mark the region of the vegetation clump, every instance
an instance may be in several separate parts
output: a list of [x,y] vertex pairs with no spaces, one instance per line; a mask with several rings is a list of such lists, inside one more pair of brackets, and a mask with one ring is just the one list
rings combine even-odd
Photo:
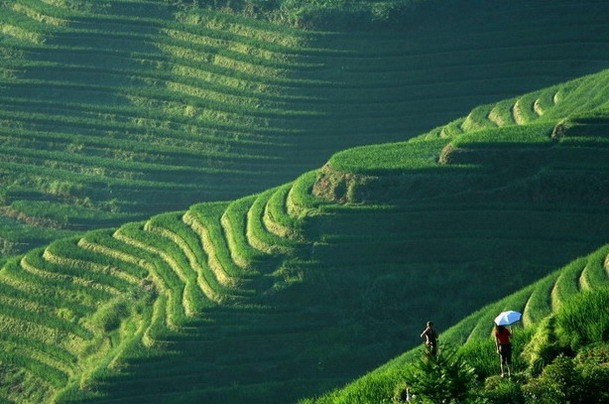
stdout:
[[[406,369],[404,379],[408,395],[412,395],[417,402],[442,403],[460,403],[469,401],[476,382],[474,370],[458,352],[455,348],[445,345],[441,345],[436,356],[425,354],[416,362]],[[398,391],[398,396],[403,398],[404,392]],[[394,395],[394,402],[402,402]]]
[[396,384],[393,401],[401,402],[407,391],[410,397],[416,396],[417,401],[438,403],[449,402],[496,403],[500,402],[533,404],[562,402],[581,403],[603,403],[609,399],[606,386],[609,381],[609,338],[606,333],[609,328],[609,319],[606,315],[606,300],[609,296],[609,289],[603,288],[589,292],[585,292],[568,300],[562,308],[539,324],[535,333],[524,333],[518,344],[525,343],[520,355],[524,359],[516,362],[520,370],[509,378],[502,378],[489,372],[488,367],[497,368],[497,359],[491,354],[488,359],[486,353],[492,352],[491,341],[472,341],[460,348],[447,352],[445,347],[436,358],[426,356],[408,365],[402,373],[403,381]]
[[425,3],[435,3],[431,0],[390,0],[381,2],[364,0],[318,0],[314,1],[298,0],[177,0],[178,5],[227,10],[240,15],[281,23],[292,27],[314,29],[339,29],[358,30],[387,29],[388,25],[397,30],[403,29],[406,24],[421,23],[413,17],[413,13],[421,16],[423,8],[428,14],[431,7]]

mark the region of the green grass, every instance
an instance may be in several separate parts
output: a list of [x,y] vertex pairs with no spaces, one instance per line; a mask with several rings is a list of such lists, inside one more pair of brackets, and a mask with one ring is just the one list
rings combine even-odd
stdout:
[[263,219],[265,208],[271,195],[275,193],[277,189],[271,189],[261,194],[259,194],[248,211],[246,229],[246,236],[250,244],[257,249],[265,252],[269,254],[278,254],[291,255],[299,246],[297,242],[277,235],[268,230],[265,225]]
[[[502,5],[495,25],[469,24],[475,9],[459,11],[463,18],[437,26],[421,18],[418,33],[354,32],[294,29],[281,24],[317,20],[319,11],[299,6],[282,16],[233,4],[236,14],[203,8],[175,7],[165,2],[117,1],[96,5],[77,1],[66,3],[23,0],[3,5],[1,22],[4,28],[2,75],[3,164],[1,186],[8,189],[16,185],[36,191],[40,199],[23,198],[13,201],[43,235],[52,224],[72,232],[114,225],[147,217],[151,213],[179,210],[202,200],[232,200],[286,183],[303,172],[316,168],[336,151],[363,144],[401,141],[466,112],[470,107],[603,68],[603,43],[597,41],[596,30],[603,28],[598,12],[573,4],[574,13],[559,13],[547,4],[530,13],[526,24],[517,22],[518,7]],[[355,13],[372,13],[382,21],[400,21],[406,17],[386,3],[372,6],[358,1]],[[15,243],[3,253],[12,255],[49,241],[41,235],[30,243]],[[572,15],[578,15],[578,30],[555,31],[556,21],[572,26]],[[434,2],[411,12],[429,16]],[[582,44],[594,40],[590,56],[582,56]],[[339,24],[334,2],[327,17]],[[446,43],[446,32],[460,32]],[[248,18],[265,15],[275,22]],[[377,154],[365,157],[374,167]],[[22,226],[11,230],[21,239]],[[554,42],[550,45],[543,42],[551,34]],[[54,214],[42,207],[52,203]],[[502,30],[513,32],[509,37],[498,33]],[[179,184],[180,192],[168,189]],[[544,100],[545,110],[553,105]]]
[[182,212],[162,215],[148,222],[145,229],[150,232],[160,235],[161,243],[172,247],[168,255],[172,257],[173,261],[181,267],[179,271],[174,267],[175,271],[182,274],[181,279],[185,284],[185,293],[184,300],[188,302],[189,310],[192,314],[200,312],[206,307],[210,306],[212,302],[218,299],[217,294],[221,287],[218,283],[224,283],[222,279],[215,279],[211,270],[204,265],[205,261],[200,244],[195,234],[181,220]]
[[[151,216],[150,220],[123,225],[115,232],[103,230],[52,244],[46,251],[28,255],[35,267],[28,270],[31,287],[49,277],[74,297],[63,301],[67,308],[74,299],[84,306],[70,312],[97,332],[87,336],[87,356],[71,351],[86,370],[65,380],[66,389],[55,388],[60,397],[139,400],[144,381],[156,381],[147,394],[163,394],[169,399],[179,399],[187,385],[193,387],[189,397],[234,399],[243,393],[233,385],[237,382],[276,397],[300,398],[286,390],[297,380],[317,380],[317,387],[309,391],[310,397],[345,383],[417,344],[418,327],[431,317],[441,326],[456,323],[470,312],[475,313],[442,335],[448,342],[472,344],[468,356],[487,346],[491,322],[496,312],[512,307],[525,312],[522,345],[533,334],[535,325],[554,310],[580,292],[581,274],[605,263],[598,253],[590,263],[586,257],[535,284],[552,269],[602,243],[607,223],[601,201],[582,207],[577,202],[588,196],[571,190],[585,167],[588,179],[604,171],[601,148],[572,146],[564,141],[571,136],[567,130],[559,142],[551,139],[555,120],[519,126],[491,127],[449,138],[431,139],[426,135],[411,141],[346,151],[333,157],[325,168],[305,173],[289,184],[231,202],[199,203],[184,211]],[[365,402],[387,396],[401,376],[392,362],[380,371],[318,400]],[[545,176],[560,172],[566,186],[543,194],[539,189]],[[491,357],[473,357],[481,375],[490,375],[494,368]],[[78,330],[51,315],[41,326]],[[284,370],[271,386],[266,378],[277,366]],[[451,304],[450,311],[438,304],[437,289]],[[13,319],[27,316],[28,310],[12,306]],[[480,307],[512,292],[511,296],[484,309]],[[370,172],[364,158],[348,159],[347,155],[370,156]],[[402,364],[417,353],[412,351],[394,362]],[[600,124],[602,114],[592,122],[580,120],[579,125]],[[93,393],[75,386],[79,384],[96,386]],[[412,313],[411,321],[404,323],[404,313]],[[574,102],[565,91],[562,102]],[[554,199],[554,195],[569,195],[565,200]],[[527,162],[530,153],[541,158]],[[206,284],[214,294],[205,297]],[[99,301],[107,303],[87,312]],[[159,348],[151,357],[149,347]],[[489,286],[489,276],[497,281]]]
[[292,188],[293,183],[288,183],[278,188],[270,197],[265,207],[263,219],[264,226],[271,232],[279,236],[290,239],[302,240],[302,222],[288,214],[287,207],[287,200],[288,194]]
[[[445,145],[440,163],[456,168],[443,174],[454,182],[459,181],[477,164],[485,165],[494,175],[486,180],[468,184],[452,199],[445,195],[453,189],[434,183],[442,198],[433,198],[431,194],[417,195],[417,202],[428,201],[426,209],[432,210],[431,201],[442,201],[444,208],[434,210],[433,218],[437,224],[425,226],[419,205],[402,204],[404,210],[412,209],[418,220],[404,218],[404,232],[420,236],[416,229],[424,228],[431,234],[442,228],[442,235],[453,240],[463,240],[464,235],[449,236],[448,232],[463,228],[470,238],[497,218],[489,234],[448,249],[437,237],[431,250],[422,245],[408,249],[409,243],[397,244],[409,250],[408,256],[415,257],[417,253],[440,261],[443,252],[460,251],[446,262],[454,274],[459,261],[477,262],[487,268],[486,283],[476,293],[505,281],[504,275],[511,273],[519,277],[539,265],[527,260],[543,255],[556,257],[556,251],[548,244],[525,252],[533,240],[540,241],[539,235],[565,235],[570,232],[546,227],[552,220],[548,203],[562,206],[559,221],[568,226],[578,223],[580,219],[568,219],[578,208],[578,201],[588,200],[587,190],[595,189],[597,198],[601,188],[593,184],[603,182],[604,163],[601,158],[603,144],[606,96],[602,88],[593,89],[596,78],[603,82],[606,72],[574,81],[560,88],[561,96],[554,108],[548,106],[536,121],[533,115],[528,116],[529,125],[497,127],[498,120],[488,121],[487,116],[492,106],[480,108],[467,117],[469,133],[453,132],[450,139],[433,140],[435,135],[446,136],[448,132],[437,129],[409,142],[349,150],[334,156],[321,179],[324,185],[316,194],[343,204],[341,187],[361,187],[340,211],[332,208],[331,212],[365,211],[357,206],[349,208],[349,203],[368,204],[365,189],[377,191],[369,193],[383,201],[396,203],[395,197],[412,190],[398,177],[387,181],[379,172],[378,164],[387,169],[385,177],[391,177],[396,154],[418,144]],[[442,334],[441,340],[460,345],[465,343],[463,350],[484,378],[495,374],[497,366],[491,354],[490,324],[497,313],[508,308],[523,311],[525,329],[517,340],[521,350],[539,349],[527,346],[543,319],[556,315],[568,322],[570,302],[585,291],[596,290],[606,284],[606,247],[575,262],[506,298],[477,311]],[[314,402],[378,402],[390,399],[400,379],[403,367],[417,355],[416,349],[340,389],[309,401]],[[347,245],[365,245],[368,256],[373,257],[372,251],[391,251],[396,254],[397,248],[388,247],[395,237],[380,238],[376,233],[382,211],[371,206],[366,212],[374,221],[359,220],[355,221],[364,232],[358,232],[358,226],[344,229],[349,236],[326,235],[322,263],[330,255],[340,263],[352,259],[352,266],[365,255],[354,255]],[[465,287],[446,273],[442,285],[442,301],[450,301],[450,312],[455,311],[458,304],[447,289]],[[456,201],[466,204],[477,213],[470,217],[452,210]],[[493,262],[502,262],[499,254],[505,247],[509,263],[505,270],[485,266]],[[527,198],[530,204],[521,211],[529,213],[518,219],[513,202]],[[576,118],[586,107],[598,111],[592,120],[582,119],[583,127]],[[519,246],[513,249],[507,245],[510,231],[518,231]],[[599,140],[582,143],[570,141],[582,134],[596,135]],[[556,94],[557,88],[553,87],[518,99],[540,99],[539,93]],[[514,268],[517,254],[526,255],[525,271]],[[566,127],[558,141],[550,136],[558,123]],[[497,205],[485,211],[471,203],[483,200]],[[573,126],[569,117],[563,121],[558,114],[568,110],[574,111]],[[345,246],[345,254],[339,256],[330,248],[333,244]],[[369,165],[363,157],[369,150],[378,166]],[[591,332],[598,337],[606,322],[598,320],[599,327]],[[580,234],[590,236],[596,232],[586,225]],[[476,246],[476,253],[468,258],[466,246]],[[390,193],[378,193],[385,186],[395,187]],[[436,315],[427,317],[438,321],[444,313],[441,309]],[[564,263],[584,254],[580,253],[566,257]],[[337,220],[332,218],[333,233],[337,233]],[[492,235],[505,237],[495,245]],[[386,237],[388,229],[381,227],[378,232]],[[486,249],[493,252],[494,257],[483,255]],[[580,318],[570,325],[587,323]],[[386,221],[400,228],[396,219]],[[537,209],[532,209],[532,202],[541,203]],[[527,367],[528,363],[520,362],[519,369]],[[600,244],[592,243],[588,252]],[[559,326],[556,330],[557,335],[564,331]],[[507,214],[506,219],[499,219],[500,214]],[[535,222],[541,225],[537,234]],[[443,164],[437,164],[436,170],[440,170]],[[500,297],[500,291],[490,292]],[[572,342],[562,342],[567,348]],[[572,343],[580,347],[587,343]],[[431,179],[433,171],[424,178]],[[457,271],[471,271],[474,267]],[[384,154],[377,153],[385,147]],[[499,221],[508,225],[504,228]]]
[[[606,340],[607,320],[603,316],[606,296],[607,280],[592,284],[590,289],[583,291],[563,285],[572,285],[571,277],[580,273],[582,264],[602,268],[607,254],[607,245],[600,249],[571,263],[516,293],[480,309],[441,334],[440,339],[445,342],[461,346],[460,350],[475,369],[479,377],[485,378],[496,374],[498,367],[493,345],[490,336],[492,320],[497,313],[507,309],[523,311],[524,315],[522,324],[514,327],[515,336],[514,344],[517,351],[515,369],[522,371],[529,365],[526,361],[530,354],[539,347],[535,344],[534,335],[544,332],[543,321],[556,316],[556,324],[552,330],[563,347],[576,350]],[[401,382],[403,370],[407,363],[411,363],[419,353],[419,348],[406,353],[367,375],[336,391],[309,402],[340,402],[378,400],[390,398],[394,388]],[[550,290],[561,287],[561,305],[552,304],[550,300]]]
[[[198,204],[191,207],[188,213],[190,215],[189,224],[197,233],[202,243],[210,254],[209,259],[210,266],[215,273],[217,273],[216,277],[223,279],[225,285],[233,285],[238,281],[239,277],[247,276],[247,262],[243,263],[243,267],[237,264],[238,259],[233,259],[233,254],[238,254],[242,256],[243,247],[240,248],[228,241],[229,237],[239,238],[239,235],[227,232],[222,226],[221,217],[227,209],[227,203],[215,203],[211,204]],[[236,227],[235,232],[243,232],[243,227]]]
[[[0,143],[0,185],[6,258],[0,259],[1,365],[0,398],[15,401],[141,401],[156,397],[169,401],[284,402],[324,395],[421,343],[417,336],[425,320],[434,319],[447,342],[464,343],[483,376],[496,371],[487,350],[491,320],[497,311],[512,307],[524,311],[522,346],[549,314],[567,312],[571,298],[606,281],[603,253],[584,256],[606,242],[606,184],[607,72],[583,76],[607,67],[603,2],[584,5],[560,2],[525,9],[518,5],[459,4],[459,13],[447,8],[434,21],[423,18],[399,31],[298,30],[241,15],[139,0],[115,0],[99,3],[21,0],[0,5],[1,51],[7,61],[0,64]],[[318,399],[322,402],[371,402],[386,399],[402,376],[400,368],[419,353],[415,349],[343,389]],[[47,246],[10,259],[36,245]],[[585,256],[557,273],[550,271]],[[25,222],[38,231],[26,233]]]

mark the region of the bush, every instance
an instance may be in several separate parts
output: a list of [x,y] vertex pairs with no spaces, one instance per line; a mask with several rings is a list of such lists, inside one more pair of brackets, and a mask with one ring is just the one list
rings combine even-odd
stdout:
[[566,400],[572,403],[579,402],[583,394],[582,387],[583,384],[581,375],[575,367],[575,363],[573,359],[561,354],[556,358],[554,362],[546,367],[542,373],[540,379],[548,385],[555,385],[564,396]]
[[606,391],[607,382],[609,382],[609,368],[589,363],[582,365],[578,365],[578,361],[564,355],[559,355],[554,362],[546,367],[539,378],[533,380],[523,387],[523,391],[527,403],[548,403],[559,402],[582,403],[606,402],[609,395]]
[[609,344],[605,343],[584,348],[574,359],[563,354],[558,355],[552,363],[544,368],[539,377],[531,380],[521,388],[526,403],[553,403],[558,402],[583,403],[604,403],[609,402],[609,393],[606,388],[609,383]]
[[434,357],[425,355],[418,361],[408,368],[405,375],[405,383],[411,393],[417,396],[417,401],[424,402],[430,401],[436,403],[455,403],[468,402],[472,396],[476,381],[474,370],[454,349],[441,345],[438,354]]
[[588,403],[605,403],[609,402],[609,391],[606,386],[609,386],[609,343],[603,343],[587,346],[581,350],[575,359],[576,365],[581,374],[583,397]]
[[522,387],[522,392],[525,399],[525,403],[548,404],[564,403],[565,399],[564,394],[560,391],[558,386],[554,384],[548,384],[546,380],[534,379],[532,381]]
[[582,394],[582,402],[589,403],[605,403],[609,402],[609,392],[607,388],[609,385],[609,364],[606,363],[601,366],[588,363],[579,367],[581,374],[582,384],[581,388]]
[[579,351],[577,356],[576,361],[578,365],[584,365],[588,364],[600,366],[609,364],[609,342],[602,343],[592,344],[583,348]]
[[521,404],[525,402],[521,386],[517,381],[512,378],[502,378],[498,376],[494,376],[486,379],[485,383],[484,390],[479,393],[476,402],[482,404],[491,403],[514,404]]

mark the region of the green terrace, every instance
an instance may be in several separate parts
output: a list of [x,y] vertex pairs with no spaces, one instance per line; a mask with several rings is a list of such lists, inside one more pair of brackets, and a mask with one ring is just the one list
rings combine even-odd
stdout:
[[[12,259],[2,268],[2,316],[5,320],[1,338],[14,354],[3,354],[2,363],[7,370],[1,384],[4,398],[10,400],[24,398],[35,401],[108,398],[114,395],[144,399],[143,394],[175,394],[197,380],[213,380],[213,386],[196,386],[204,396],[222,397],[227,389],[233,395],[232,383],[251,383],[255,392],[266,387],[258,386],[275,367],[273,363],[279,359],[283,366],[296,369],[306,358],[288,358],[295,345],[272,350],[288,340],[294,340],[298,347],[307,347],[315,329],[329,321],[294,305],[276,306],[266,294],[273,295],[297,280],[297,276],[275,268],[279,259],[286,256],[295,257],[307,255],[308,243],[267,231],[274,221],[269,215],[269,200],[276,190],[228,203],[204,203],[195,205],[187,211],[157,215],[146,221],[127,224],[115,230],[98,230],[81,237],[57,241],[43,249],[34,250],[19,259]],[[283,206],[273,208],[275,213],[287,215],[286,187],[281,187]],[[284,388],[303,375],[296,375],[270,389]],[[266,358],[250,348],[259,343],[269,352]],[[26,391],[9,388],[15,384],[27,389],[32,382],[43,387]],[[156,379],[159,391],[140,386]],[[307,377],[311,370],[306,368],[300,372]],[[296,223],[298,218],[282,219]],[[173,386],[164,385],[170,379]]]
[[[114,0],[95,2],[48,0],[17,0],[0,2],[0,215],[0,251],[4,260],[55,239],[50,234],[63,235],[145,219],[153,214],[184,209],[198,202],[239,199],[278,186],[320,166],[335,153],[354,146],[403,141],[466,113],[472,108],[606,68],[609,43],[598,34],[605,31],[606,2],[543,2],[532,8],[511,4],[470,4],[441,10],[441,20],[413,17],[398,30],[297,29],[231,12],[188,6],[166,1]],[[524,123],[554,106],[555,96],[546,94],[531,106],[527,99],[510,112],[498,107],[489,117],[490,122]],[[467,124],[443,128],[445,134],[471,129]]]
[[[517,310],[523,313],[522,324],[514,327],[516,352],[514,356],[514,366],[517,371],[539,377],[540,373],[561,353],[577,353],[575,361],[583,361],[586,355],[602,352],[602,342],[606,343],[606,324],[602,323],[609,279],[607,267],[609,246],[605,245],[589,254],[579,258],[515,293],[475,311],[440,335],[445,348],[460,346],[459,350],[465,359],[474,366],[477,377],[491,385],[499,367],[491,337],[493,320],[498,313],[504,310]],[[342,388],[314,399],[306,399],[299,402],[332,403],[367,402],[389,400],[394,396],[396,387],[403,383],[405,368],[422,354],[420,349],[413,349]],[[596,369],[601,369],[605,365],[601,356],[591,365]],[[605,397],[601,391],[591,391],[595,397]],[[537,390],[538,397],[542,390]],[[512,390],[512,397],[516,396]]]
[[[349,149],[333,155],[323,167],[305,172],[278,186],[229,201],[198,201],[185,210],[167,210],[140,220],[65,237],[7,260],[0,271],[0,368],[0,396],[4,400],[37,402],[178,400],[204,402],[293,402],[304,397],[320,397],[321,402],[381,401],[392,390],[401,374],[396,369],[418,352],[413,351],[341,390],[322,396],[417,345],[421,325],[430,318],[444,328],[457,324],[442,337],[455,342],[484,340],[495,310],[510,306],[523,311],[527,338],[547,315],[561,310],[571,297],[606,284],[605,250],[585,256],[607,242],[606,127],[606,84],[609,72],[604,72],[473,109],[469,115],[407,141]],[[490,359],[479,358],[481,376],[492,373]],[[74,214],[87,219],[87,210],[79,209]],[[38,206],[54,217],[53,209]],[[509,121],[515,110],[520,118]],[[562,271],[551,272],[571,261]]]
[[[499,367],[491,337],[493,318],[504,309],[523,312],[523,330],[516,329],[519,353],[514,366],[535,376],[561,352],[581,353],[587,344],[606,342],[606,323],[596,323],[593,303],[602,299],[608,284],[607,255],[606,236],[607,170],[606,153],[608,130],[606,81],[607,71],[500,102],[475,108],[469,115],[406,142],[351,149],[334,155],[321,171],[314,192],[341,205],[330,209],[341,212],[366,211],[368,220],[357,219],[348,233],[327,235],[331,258],[356,267],[365,259],[393,263],[411,276],[397,270],[385,280],[383,293],[388,301],[376,309],[374,320],[396,300],[402,302],[393,316],[416,322],[409,334],[413,345],[420,330],[429,318],[449,329],[439,337],[447,347],[455,346],[474,368],[478,378],[492,387]],[[324,395],[301,401],[325,403],[377,402],[391,399],[406,377],[406,368],[420,357],[421,349],[413,349],[349,384]],[[400,229],[398,215],[384,227],[375,209],[390,205],[405,222]],[[471,306],[471,315],[450,316],[473,300],[493,302],[482,308]],[[507,119],[525,108],[534,112],[515,120]],[[417,261],[426,268],[420,274],[411,270]],[[337,258],[336,245],[344,245],[344,255]],[[333,218],[325,232],[338,228]],[[512,290],[525,277],[530,279]],[[371,254],[375,246],[379,255]]]

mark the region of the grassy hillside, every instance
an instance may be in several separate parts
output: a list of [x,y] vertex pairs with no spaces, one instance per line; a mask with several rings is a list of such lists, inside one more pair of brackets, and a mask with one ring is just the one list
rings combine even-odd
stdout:
[[[490,335],[493,319],[499,312],[509,309],[522,311],[524,330],[517,330],[519,351],[516,363],[520,371],[551,362],[557,354],[583,348],[589,343],[606,341],[607,322],[595,324],[595,311],[578,312],[569,305],[581,292],[604,291],[609,285],[606,245],[592,253],[601,244],[577,251],[573,234],[580,241],[603,240],[603,219],[609,199],[606,154],[609,119],[605,84],[609,78],[608,71],[507,100],[475,108],[470,114],[405,143],[356,148],[336,154],[322,171],[320,193],[339,201],[366,203],[384,201],[417,208],[416,224],[437,236],[434,246],[416,245],[405,254],[412,256],[423,252],[433,263],[439,258],[436,250],[451,246],[452,260],[447,260],[443,280],[431,294],[434,300],[426,312],[427,317],[447,328],[458,320],[446,318],[460,309],[461,297],[479,302],[486,296],[508,296],[489,305],[464,318],[441,335],[441,341],[460,347],[483,380],[499,371]],[[407,366],[418,359],[421,350],[414,349],[343,388],[304,402],[345,403],[390,402],[397,388],[403,384]],[[571,244],[568,265],[527,286],[525,278],[532,279],[550,257],[557,258]],[[566,330],[557,331],[547,325],[549,317],[560,318],[585,336],[564,337]],[[423,222],[419,212],[434,209],[433,221]],[[585,296],[577,305],[590,308],[595,295]],[[406,313],[406,307],[402,315],[408,319],[425,311]],[[417,282],[419,299],[427,291]],[[437,202],[421,209],[420,200]],[[510,287],[523,280],[521,291]],[[469,260],[468,266],[458,265],[463,260]]]
[[[302,174],[296,180],[260,193],[227,202],[201,202],[186,210],[159,214],[145,220],[60,240],[8,261],[0,272],[0,342],[2,346],[0,394],[7,401],[139,401],[153,399],[192,402],[292,402],[302,397],[315,396],[343,384],[419,343],[418,334],[424,321],[431,318],[443,329],[484,305],[515,292],[548,274],[551,270],[606,243],[607,165],[606,140],[609,70],[515,98],[476,108],[468,116],[406,142],[350,149],[333,156],[323,168]],[[571,274],[545,281],[566,284],[550,295],[559,303],[578,289]],[[456,337],[486,331],[473,319],[451,333]],[[525,310],[527,321],[536,321],[550,309],[540,301]],[[596,266],[583,277],[589,284],[605,281]]]
[[[0,2],[0,234],[0,260],[87,230],[117,225],[167,211],[180,210],[200,201],[232,200],[282,184],[324,163],[334,152],[358,145],[403,140],[466,113],[472,107],[607,68],[608,43],[603,40],[607,2],[537,2],[535,7],[519,2],[478,4],[470,1],[440,8],[435,18],[423,18],[423,10],[412,9],[413,20],[396,31],[358,31],[358,25],[348,30],[298,30],[225,11],[210,11],[211,2],[200,2],[201,8],[178,6],[178,2],[139,0],[18,0]],[[336,11],[340,2],[329,2]]]
[[[517,292],[507,297],[478,310],[441,334],[442,345],[445,350],[459,348],[463,358],[471,365],[482,384],[477,386],[476,398],[482,400],[485,394],[490,397],[489,392],[508,394],[489,402],[498,402],[511,397],[512,402],[534,403],[549,395],[548,390],[559,388],[554,394],[552,402],[564,402],[568,390],[579,387],[574,380],[560,380],[555,373],[549,377],[551,384],[547,390],[540,388],[547,377],[542,370],[552,368],[565,361],[587,366],[585,358],[592,359],[591,367],[587,369],[588,375],[598,378],[594,389],[587,388],[571,399],[600,402],[607,399],[605,386],[606,380],[608,323],[605,310],[609,284],[609,272],[608,268],[609,244],[586,256],[581,257]],[[417,348],[407,352],[343,388],[316,399],[307,399],[300,402],[333,403],[351,403],[392,402],[404,382],[408,367],[417,362],[423,352]],[[514,334],[514,381],[498,380],[499,364],[491,334],[493,321],[496,315],[505,310],[520,310],[523,314],[522,322],[512,327]],[[580,370],[575,366],[571,372]]]

